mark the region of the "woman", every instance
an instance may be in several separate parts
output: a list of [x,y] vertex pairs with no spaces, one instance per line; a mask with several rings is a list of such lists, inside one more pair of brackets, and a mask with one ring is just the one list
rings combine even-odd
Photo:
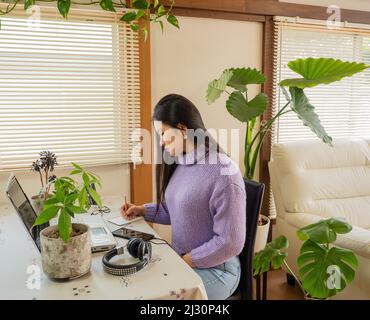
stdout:
[[233,294],[238,284],[240,277],[240,264],[238,256],[244,245],[246,229],[246,198],[243,179],[239,170],[235,165],[219,148],[212,138],[208,136],[200,114],[192,102],[180,95],[170,94],[161,99],[155,108],[153,116],[155,130],[159,137],[163,160],[156,168],[157,204],[134,205],[122,206],[121,213],[127,220],[142,215],[148,221],[172,226],[172,246],[185,262],[197,272],[202,279],[209,299],[225,299]]

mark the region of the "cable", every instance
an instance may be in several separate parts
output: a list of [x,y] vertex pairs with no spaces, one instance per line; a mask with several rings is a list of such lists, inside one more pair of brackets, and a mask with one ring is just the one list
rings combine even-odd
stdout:
[[[153,237],[155,238],[150,239],[152,240],[147,241],[156,245],[167,245],[171,248],[173,249],[173,248],[170,243],[169,243],[164,239]],[[154,240],[158,240],[162,241],[162,243],[154,242],[152,241]]]

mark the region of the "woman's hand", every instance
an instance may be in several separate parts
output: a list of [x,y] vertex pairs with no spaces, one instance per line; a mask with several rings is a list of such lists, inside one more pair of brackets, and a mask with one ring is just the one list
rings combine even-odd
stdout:
[[129,220],[133,219],[137,217],[141,217],[145,216],[146,212],[146,208],[143,206],[138,206],[133,204],[127,203],[125,203],[121,206],[120,211],[120,212],[123,218]]
[[195,267],[192,261],[191,253],[188,253],[182,256],[182,257],[185,262],[192,268],[194,268]]

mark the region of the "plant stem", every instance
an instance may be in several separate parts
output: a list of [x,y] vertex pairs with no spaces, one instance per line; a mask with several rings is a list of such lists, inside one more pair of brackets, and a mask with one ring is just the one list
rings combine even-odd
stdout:
[[9,13],[14,10],[14,9],[19,2],[21,0],[16,0],[11,7],[11,4],[8,4],[7,8],[4,10],[6,11],[0,10],[0,15],[5,15]]
[[44,185],[41,172],[42,171],[38,171],[39,173],[41,184],[42,188],[44,188]]
[[307,294],[303,287],[302,286],[301,281],[299,279],[292,270],[287,263],[285,259],[284,258],[283,262],[285,266],[289,272],[295,279],[304,295],[306,295]]
[[[253,178],[256,164],[256,161],[263,142],[266,135],[277,118],[286,113],[290,112],[292,110],[284,111],[287,108],[291,102],[291,100],[284,105],[284,106],[276,115],[269,120],[268,120],[266,124],[262,126],[261,127],[252,140],[249,144],[248,147],[245,152],[246,153],[248,158],[252,155],[251,159],[252,159],[248,167],[249,173],[248,173],[251,178]],[[260,137],[260,140],[254,152],[252,148],[258,137]]]

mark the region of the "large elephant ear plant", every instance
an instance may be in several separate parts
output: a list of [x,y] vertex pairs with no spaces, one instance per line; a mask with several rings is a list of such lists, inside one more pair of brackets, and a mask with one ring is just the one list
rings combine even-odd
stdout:
[[259,70],[248,68],[233,68],[225,70],[219,78],[209,83],[207,91],[206,98],[209,104],[213,103],[224,93],[228,93],[228,98],[226,102],[226,107],[229,113],[240,121],[246,124],[247,128],[245,140],[245,152],[244,156],[245,174],[246,178],[253,179],[258,155],[264,139],[275,121],[284,114],[290,112],[294,112],[299,119],[301,119],[304,125],[309,127],[324,143],[331,144],[332,139],[328,134],[321,123],[313,105],[309,101],[304,91],[307,88],[312,88],[319,85],[328,84],[341,80],[345,77],[349,77],[370,67],[370,66],[363,63],[351,62],[346,62],[329,58],[309,58],[305,59],[299,59],[288,63],[289,68],[302,77],[283,80],[279,84],[285,95],[287,102],[272,118],[265,123],[261,125],[257,133],[253,136],[253,130],[255,127],[257,118],[263,114],[266,110],[268,105],[268,98],[264,93],[260,93],[253,97],[248,94],[248,85],[260,85],[266,82],[266,78]]
[[253,264],[254,276],[268,271],[272,268],[277,269],[281,268],[283,264],[289,273],[293,276],[305,295],[313,298],[324,299],[335,295],[345,289],[346,286],[353,281],[358,264],[355,254],[351,250],[333,246],[338,234],[346,234],[352,230],[351,225],[339,219],[331,218],[306,226],[297,231],[298,238],[303,241],[297,261],[297,265],[299,273],[299,277],[294,273],[285,260],[287,254],[282,250],[288,247],[288,242],[285,236],[280,236],[270,243],[254,257]]

